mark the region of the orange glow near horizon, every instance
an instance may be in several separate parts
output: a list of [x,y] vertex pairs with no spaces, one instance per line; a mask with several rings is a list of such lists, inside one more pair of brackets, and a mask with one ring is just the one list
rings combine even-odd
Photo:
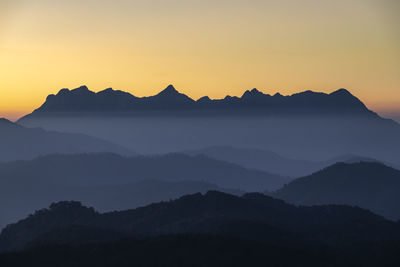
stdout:
[[255,87],[266,93],[291,94],[306,90],[320,91],[329,93],[339,88],[346,88],[359,98],[371,109],[378,112],[400,113],[400,18],[400,3],[394,0],[350,0],[324,1],[310,0],[300,1],[290,0],[272,1],[251,0],[187,1],[169,0],[80,0],[61,1],[39,0],[6,0],[0,2],[0,116],[14,119],[30,112],[41,105],[48,94],[55,93],[62,88],[72,89],[84,84],[94,91],[99,91],[109,87],[130,92],[137,96],[154,95],[171,83],[180,91],[195,99],[208,94],[211,98],[222,98],[226,95],[241,95],[244,91]]

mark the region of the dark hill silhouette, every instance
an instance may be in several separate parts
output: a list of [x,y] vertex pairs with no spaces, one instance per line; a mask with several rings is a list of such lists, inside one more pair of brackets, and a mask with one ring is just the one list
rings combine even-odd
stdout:
[[0,224],[0,229],[7,223],[20,219],[32,210],[48,205],[52,202],[69,199],[79,200],[102,211],[118,210],[140,206],[154,202],[178,197],[188,193],[203,192],[210,190],[216,190],[239,194],[240,190],[259,191],[278,189],[290,179],[258,171],[248,170],[235,164],[227,163],[202,156],[191,156],[176,154],[161,156],[146,156],[125,157],[114,154],[103,153],[96,154],[54,155],[43,156],[29,161],[19,161],[0,164]]
[[246,91],[241,97],[232,97],[228,96],[223,99],[212,100],[207,96],[203,97],[196,101],[176,90],[173,85],[169,85],[168,87],[156,95],[147,97],[137,97],[125,92],[112,90],[111,88],[95,93],[89,90],[85,85],[72,90],[62,89],[55,95],[49,95],[44,104],[21,121],[30,117],[63,112],[112,112],[116,111],[125,112],[149,110],[190,110],[205,113],[212,111],[225,110],[235,114],[245,114],[249,112],[262,114],[309,113],[319,114],[323,113],[363,115],[377,117],[375,113],[371,111],[358,99],[345,89],[340,89],[330,94],[312,92],[308,91],[288,96],[284,96],[280,94],[271,95],[262,93],[256,89]]
[[8,161],[26,159],[31,159],[38,156],[53,153],[70,153],[68,154],[91,152],[113,152],[125,155],[132,155],[137,154],[132,151],[107,141],[81,134],[71,134],[49,131],[38,128],[27,128],[4,119],[0,119],[0,161]]
[[[41,244],[45,243],[46,234],[49,241],[55,240],[49,233],[58,229],[74,227],[89,227],[93,229],[123,233],[127,236],[150,236],[170,234],[185,234],[196,233],[224,235],[279,244],[319,244],[332,245],[344,242],[396,240],[400,238],[399,225],[363,209],[346,206],[334,206],[296,207],[264,195],[255,193],[239,197],[215,191],[211,191],[203,195],[199,194],[187,195],[173,201],[157,203],[144,207],[131,210],[99,214],[90,208],[83,207],[79,202],[60,202],[51,205],[49,209],[40,210],[15,224],[8,225],[2,232],[0,236],[0,251],[5,251],[21,249],[39,239]],[[78,235],[75,240],[80,240]]]
[[353,205],[368,209],[376,213],[391,219],[400,220],[400,194],[400,171],[376,162],[360,162],[351,164],[345,163],[338,163],[323,170],[306,177],[300,178],[293,181],[272,195],[294,204],[305,205],[340,204]]

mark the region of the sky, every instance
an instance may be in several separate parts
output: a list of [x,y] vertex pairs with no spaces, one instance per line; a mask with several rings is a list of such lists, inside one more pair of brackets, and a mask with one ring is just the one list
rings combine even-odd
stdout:
[[400,113],[400,15],[400,0],[201,0],[64,0],[0,0],[0,117],[15,119],[30,112],[41,105],[48,94],[56,93],[62,88],[75,88],[86,84],[92,91],[99,91],[109,87],[130,92],[137,96],[146,96],[155,94],[170,84],[174,84],[177,89],[195,99],[208,94],[211,98],[222,98],[226,95],[241,95],[247,89],[257,88],[266,93],[290,94],[306,90],[331,92],[339,88],[347,88],[370,108],[381,113],[397,117]]

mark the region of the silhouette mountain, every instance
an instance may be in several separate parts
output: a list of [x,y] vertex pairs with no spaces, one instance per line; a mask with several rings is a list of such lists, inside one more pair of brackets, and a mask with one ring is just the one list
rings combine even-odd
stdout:
[[243,191],[261,191],[278,189],[291,179],[259,171],[249,170],[237,165],[208,158],[204,156],[190,156],[179,154],[173,154],[161,156],[146,156],[124,157],[114,154],[103,153],[96,154],[54,155],[43,156],[29,161],[19,161],[0,164],[0,214],[0,228],[6,224],[21,218],[32,210],[45,206],[52,202],[69,199],[79,200],[102,211],[119,210],[148,204],[157,201],[166,200],[187,194],[212,190],[216,190],[239,194]]
[[113,152],[125,155],[132,155],[137,154],[132,151],[116,144],[96,138],[81,134],[73,134],[48,131],[38,128],[27,128],[4,119],[0,119],[0,161],[8,161],[24,159],[31,159],[38,156],[51,153],[70,153],[68,154],[91,152]]
[[340,89],[330,94],[312,92],[308,91],[288,96],[284,96],[278,93],[272,96],[261,92],[256,89],[246,91],[241,97],[234,97],[228,96],[223,99],[212,100],[207,96],[203,97],[196,101],[176,90],[173,85],[169,85],[168,87],[156,95],[147,97],[137,97],[125,92],[112,90],[111,88],[95,93],[89,90],[85,85],[72,90],[62,89],[55,95],[49,95],[43,105],[33,112],[20,120],[22,122],[30,117],[52,115],[58,115],[65,112],[69,113],[74,112],[127,112],[155,110],[171,111],[188,110],[200,114],[207,114],[216,112],[220,114],[246,114],[250,112],[252,114],[294,114],[305,113],[318,114],[325,113],[362,115],[376,117],[377,115],[371,111],[358,99],[345,89]]
[[325,169],[311,175],[294,180],[277,191],[273,196],[295,204],[302,205],[339,204],[358,206],[391,219],[400,220],[400,197],[398,192],[400,191],[400,171],[376,162],[360,162],[358,163],[338,163]]
[[[78,202],[60,202],[51,205],[49,209],[40,210],[18,222],[7,226],[0,235],[0,251],[8,251],[22,249],[40,239],[41,244],[46,243],[46,236],[50,244],[55,237],[50,234],[53,230],[60,236],[59,229],[69,229],[73,227],[87,227],[99,230],[112,231],[131,237],[197,233],[222,235],[248,239],[272,242],[276,244],[305,244],[309,243],[331,245],[343,243],[361,241],[400,240],[400,226],[396,223],[389,221],[366,210],[354,207],[328,205],[330,206],[297,207],[258,193],[247,194],[242,197],[235,196],[215,191],[211,191],[203,195],[199,193],[185,196],[173,201],[158,203],[132,210],[105,213],[101,214],[83,206]],[[88,241],[76,236],[75,240],[79,240],[83,243]],[[108,240],[110,235],[105,235]]]
[[[155,96],[147,97],[143,98],[143,103],[137,103],[138,108],[153,109],[180,109],[191,108],[195,102],[194,100],[176,90],[173,85],[169,85],[168,87],[156,95]],[[130,108],[135,109],[135,107],[133,106]]]

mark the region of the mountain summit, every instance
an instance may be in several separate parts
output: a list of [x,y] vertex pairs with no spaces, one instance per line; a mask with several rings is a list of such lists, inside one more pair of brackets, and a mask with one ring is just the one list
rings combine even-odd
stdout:
[[169,85],[162,91],[158,94],[159,96],[162,95],[167,96],[176,95],[180,95],[180,94],[175,88],[172,84],[170,85]]
[[163,90],[154,96],[142,97],[137,97],[129,93],[121,91],[117,91],[110,88],[96,93],[89,90],[86,86],[82,86],[73,90],[65,89],[60,90],[56,95],[49,95],[43,105],[36,110],[31,115],[37,115],[44,116],[56,113],[87,112],[130,112],[147,111],[151,110],[156,111],[189,111],[201,114],[260,114],[268,115],[285,114],[342,114],[376,116],[376,114],[368,109],[359,99],[354,96],[346,89],[340,89],[330,94],[307,91],[291,95],[285,96],[278,93],[273,95],[266,94],[254,88],[255,89],[245,91],[241,97],[235,97],[228,96],[222,99],[210,99],[207,95],[196,101],[175,89],[174,85],[169,85]]
[[170,85],[156,95],[148,97],[142,98],[142,103],[138,103],[136,106],[132,106],[132,110],[139,109],[152,109],[161,110],[159,109],[165,110],[190,109],[194,105],[195,101],[189,97],[177,91],[173,85]]

